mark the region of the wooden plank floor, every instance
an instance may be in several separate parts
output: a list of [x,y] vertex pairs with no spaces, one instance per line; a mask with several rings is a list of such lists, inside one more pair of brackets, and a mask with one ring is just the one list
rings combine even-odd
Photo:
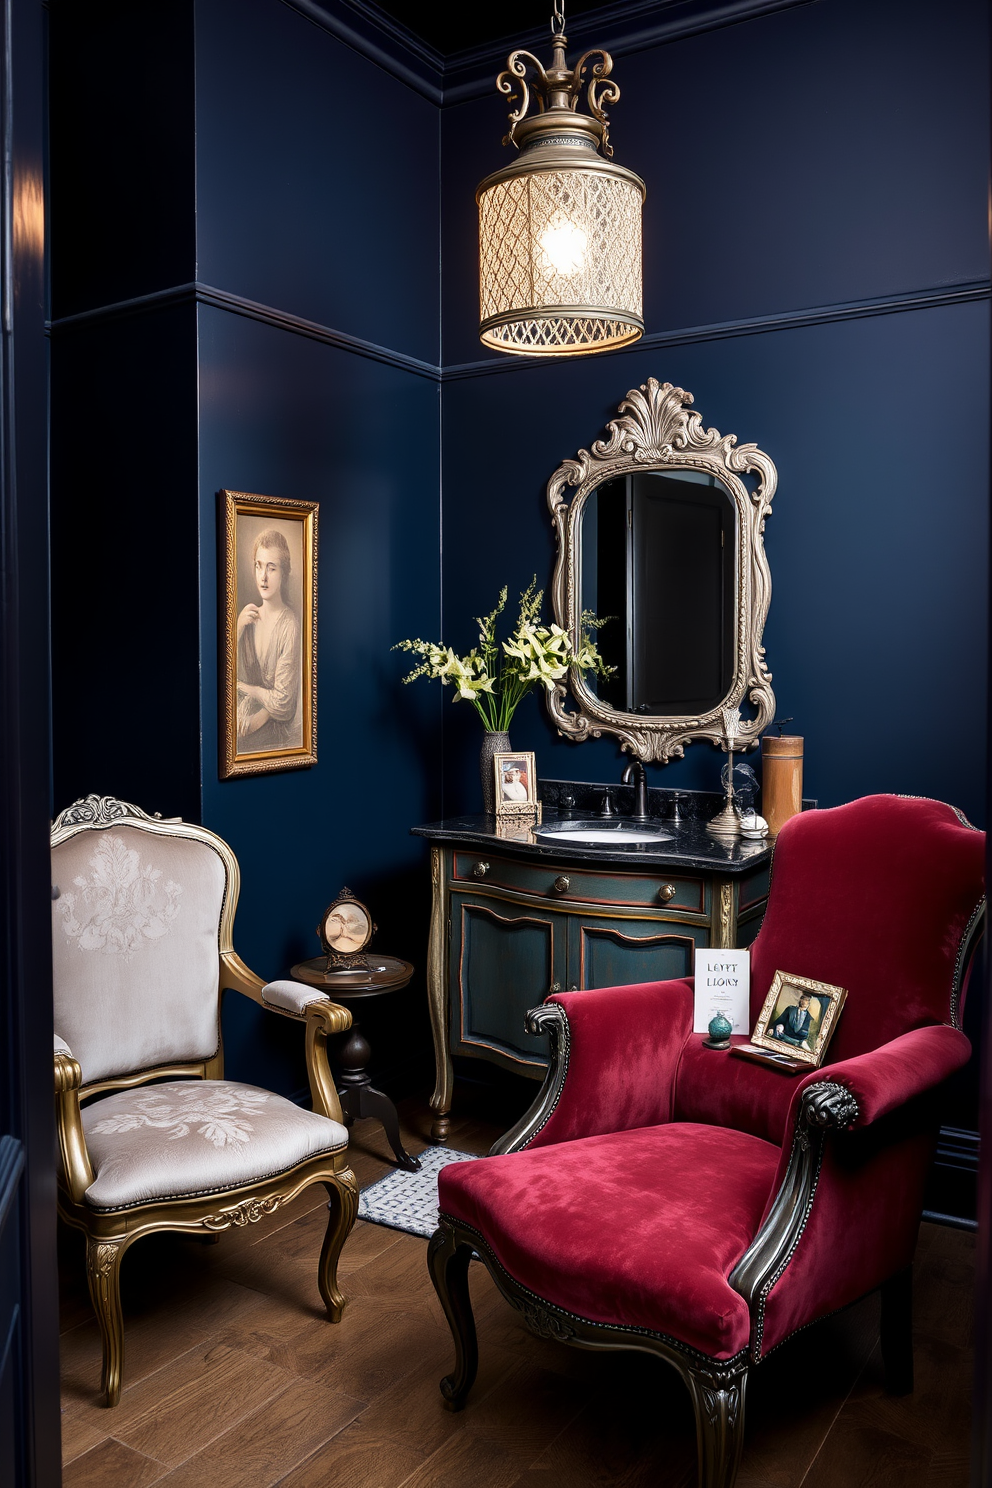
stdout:
[[[323,1191],[315,1187],[288,1210],[211,1244],[169,1236],[148,1238],[129,1251],[123,1270],[126,1341],[125,1389],[113,1412],[97,1405],[101,1348],[86,1293],[81,1237],[63,1234],[63,1441],[66,1488],[271,1488],[635,1488],[695,1488],[695,1437],[689,1398],[677,1376],[658,1361],[634,1354],[592,1355],[534,1338],[498,1295],[481,1265],[472,1270],[482,1364],[468,1408],[456,1416],[442,1409],[437,1383],[452,1361],[451,1340],[425,1271],[425,1240],[359,1222],[343,1253],[342,1284],[349,1300],[341,1325],[328,1325],[316,1291],[316,1261],[324,1224]],[[925,1224],[917,1256],[916,1392],[905,1400],[884,1393],[877,1343],[877,1299],[870,1299],[802,1334],[755,1373],[749,1386],[746,1438],[739,1488],[964,1488],[968,1481],[974,1241],[970,1234]],[[353,1128],[353,1164],[363,1187],[389,1170],[381,1127],[367,1120]],[[498,1132],[491,1124],[464,1118],[453,1122],[452,1147],[483,1153]],[[426,1145],[427,1117],[419,1103],[407,1103],[402,1112],[407,1143],[414,1152]]]

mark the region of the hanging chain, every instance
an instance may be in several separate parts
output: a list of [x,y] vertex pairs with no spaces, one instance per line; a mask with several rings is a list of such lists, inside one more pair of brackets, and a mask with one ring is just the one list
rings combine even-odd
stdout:
[[564,35],[564,0],[553,0],[553,10],[551,20],[551,27],[552,37],[555,37]]

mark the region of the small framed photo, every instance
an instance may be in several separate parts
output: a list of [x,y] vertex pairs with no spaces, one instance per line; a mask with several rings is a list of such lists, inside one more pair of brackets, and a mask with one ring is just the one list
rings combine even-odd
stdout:
[[316,763],[316,605],[317,503],[224,490],[220,492],[221,621],[220,626],[220,775],[221,779],[310,766]]
[[495,773],[495,800],[498,813],[509,806],[534,810],[537,805],[536,789],[537,785],[534,752],[506,752],[494,754],[493,765]]
[[751,1044],[807,1066],[816,1067],[821,1064],[847,994],[846,989],[777,970],[756,1023]]

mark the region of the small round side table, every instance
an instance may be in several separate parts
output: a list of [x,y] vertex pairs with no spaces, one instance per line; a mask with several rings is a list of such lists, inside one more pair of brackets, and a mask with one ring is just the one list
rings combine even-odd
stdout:
[[321,956],[293,965],[291,975],[294,979],[324,991],[331,999],[352,1011],[353,1021],[350,1030],[340,1035],[334,1061],[340,1069],[338,1091],[343,1113],[350,1124],[351,1120],[372,1116],[380,1121],[399,1166],[408,1171],[418,1171],[421,1162],[402,1147],[396,1108],[387,1095],[373,1088],[367,1067],[371,1056],[370,1045],[362,1033],[355,1013],[363,999],[402,989],[409,983],[414,969],[412,964],[395,957],[367,952],[373,971],[325,971],[326,958]]

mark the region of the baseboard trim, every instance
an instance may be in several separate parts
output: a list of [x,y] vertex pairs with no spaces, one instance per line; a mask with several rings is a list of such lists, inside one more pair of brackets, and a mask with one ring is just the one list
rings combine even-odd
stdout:
[[968,1232],[977,1233],[979,1223],[975,1220],[925,1209],[921,1218],[925,1221]]

